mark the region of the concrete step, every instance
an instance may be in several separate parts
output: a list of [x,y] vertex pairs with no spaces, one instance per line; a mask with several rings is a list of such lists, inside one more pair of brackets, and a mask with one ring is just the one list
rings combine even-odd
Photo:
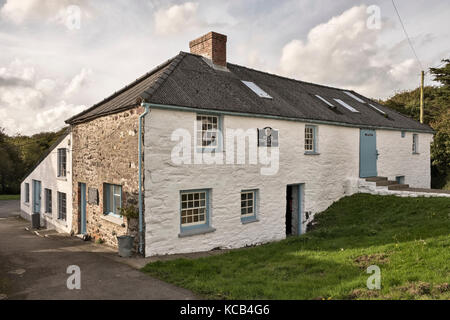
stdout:
[[387,177],[369,177],[364,179],[369,182],[374,182],[387,180]]
[[393,184],[388,186],[388,190],[400,190],[409,188],[409,185],[407,184]]
[[398,184],[398,182],[397,181],[389,180],[383,180],[379,181],[376,181],[376,186],[386,186]]

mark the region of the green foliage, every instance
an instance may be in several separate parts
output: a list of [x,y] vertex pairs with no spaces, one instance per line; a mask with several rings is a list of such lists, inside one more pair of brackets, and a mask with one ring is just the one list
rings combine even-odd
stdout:
[[21,181],[53,143],[65,132],[66,127],[57,132],[48,132],[40,133],[30,136],[26,136],[18,135],[11,137],[6,134],[2,128],[0,128],[0,193],[12,194],[16,194],[20,192],[20,185]]
[[135,205],[131,204],[130,204],[120,208],[120,214],[123,216],[128,218],[129,219],[135,218],[136,220],[139,216],[139,212]]
[[[357,194],[342,199],[316,216],[317,226],[312,232],[296,237],[290,237],[285,240],[255,247],[233,250],[227,253],[195,259],[179,259],[146,264],[142,271],[188,289],[212,299],[449,299],[450,266],[448,262],[450,258],[450,198],[407,198],[392,196],[378,196],[366,194]],[[366,285],[367,277],[366,268],[373,264],[381,268],[381,290],[367,290]]]
[[18,194],[14,195],[4,194],[0,194],[0,200],[18,200],[20,199],[20,195]]
[[[439,82],[443,85],[436,87],[428,86],[424,88],[424,123],[428,124],[436,131],[431,148],[432,174],[432,186],[435,188],[447,188],[450,181],[450,60],[443,60],[446,64],[440,68],[431,68],[430,73],[434,76],[434,80]],[[420,104],[420,88],[414,90],[401,92],[386,100],[380,102],[393,109],[414,119],[419,120]]]

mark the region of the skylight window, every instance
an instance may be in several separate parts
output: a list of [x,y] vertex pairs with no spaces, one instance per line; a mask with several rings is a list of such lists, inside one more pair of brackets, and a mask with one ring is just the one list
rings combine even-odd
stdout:
[[329,102],[325,99],[318,95],[315,95],[317,98],[321,100],[329,106],[333,108],[335,107],[334,105]]
[[384,115],[386,114],[386,113],[377,107],[372,104],[369,103],[369,105],[377,111]]
[[352,112],[358,113],[360,112],[343,101],[339,99],[333,99],[337,102],[344,107]]
[[264,98],[272,99],[272,97],[262,89],[254,83],[249,81],[242,81],[243,83],[255,93],[256,93],[259,97]]
[[351,93],[346,91],[343,92],[357,101],[363,103],[365,103],[365,101],[363,100]]

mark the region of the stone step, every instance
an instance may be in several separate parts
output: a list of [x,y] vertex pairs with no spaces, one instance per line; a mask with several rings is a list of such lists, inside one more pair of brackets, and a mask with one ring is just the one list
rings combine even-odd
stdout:
[[397,181],[389,180],[383,180],[379,181],[376,181],[376,186],[386,186],[398,184],[398,182]]
[[369,177],[364,179],[369,182],[374,182],[387,180],[387,177]]
[[388,186],[388,190],[400,190],[404,189],[409,188],[409,185],[407,184],[393,184],[395,185],[390,185]]

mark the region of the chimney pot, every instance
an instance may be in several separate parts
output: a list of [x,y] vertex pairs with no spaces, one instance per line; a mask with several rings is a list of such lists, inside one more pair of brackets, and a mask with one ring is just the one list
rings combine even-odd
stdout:
[[190,52],[194,54],[201,55],[211,60],[214,64],[226,67],[226,48],[227,36],[225,35],[214,32],[210,32],[196,39],[189,42]]

